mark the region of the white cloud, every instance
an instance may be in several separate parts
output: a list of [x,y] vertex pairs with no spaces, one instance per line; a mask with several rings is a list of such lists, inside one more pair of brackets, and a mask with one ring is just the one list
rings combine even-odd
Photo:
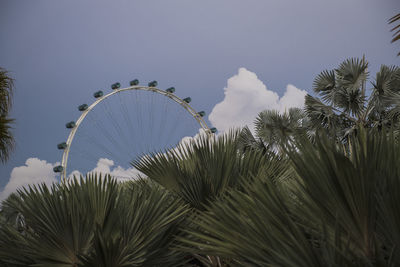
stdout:
[[307,93],[305,90],[301,90],[291,84],[287,84],[286,91],[282,97],[279,102],[280,106],[280,111],[282,112],[289,108],[293,107],[302,108],[304,107],[304,103],[305,99],[304,99]]
[[[17,189],[31,185],[44,183],[50,185],[54,182],[58,182],[57,175],[52,169],[60,163],[50,163],[44,160],[41,160],[37,158],[28,158],[26,161],[24,166],[20,166],[13,168],[8,182],[4,188],[0,193],[0,201],[4,200],[12,193],[17,191]],[[95,172],[108,173],[115,177],[118,181],[124,181],[136,177],[140,172],[134,168],[123,169],[120,165],[113,168],[114,162],[109,159],[101,158],[97,163],[96,167],[89,172]],[[76,170],[69,175],[71,178],[74,174],[78,177],[82,174]]]
[[184,148],[188,147],[193,144],[192,143],[198,139],[202,138],[201,137],[206,135],[206,133],[204,129],[202,128],[200,128],[198,132],[195,136],[187,136],[182,138],[178,144],[177,147],[172,149],[172,150],[176,150],[176,148],[180,147]]
[[[88,172],[90,173],[94,173],[109,174],[119,181],[123,181],[130,180],[135,177],[139,174],[141,174],[138,170],[132,167],[130,168],[125,169],[121,166],[117,166],[113,167],[114,165],[114,161],[106,158],[100,158],[97,163],[96,167],[90,171]],[[67,177],[70,178],[74,176],[78,177],[82,174],[79,171],[75,170]]]
[[263,82],[259,80],[256,74],[244,68],[240,68],[237,74],[227,80],[227,85],[224,89],[225,96],[222,102],[216,104],[209,116],[209,119],[213,126],[217,128],[221,132],[226,131],[233,127],[241,127],[248,125],[251,130],[253,127],[253,122],[259,112],[268,109],[274,109],[282,112],[291,107],[297,107],[302,108],[304,105],[304,98],[307,93],[305,90],[301,90],[290,84],[287,86],[286,91],[281,98],[276,92],[269,90]]
[[12,170],[9,181],[2,192],[0,192],[0,201],[1,201],[8,197],[12,193],[21,188],[25,186],[34,184],[45,183],[49,185],[54,182],[57,182],[56,175],[53,171],[54,166],[58,165],[58,163],[53,164],[37,158],[28,158],[23,166],[16,167]]

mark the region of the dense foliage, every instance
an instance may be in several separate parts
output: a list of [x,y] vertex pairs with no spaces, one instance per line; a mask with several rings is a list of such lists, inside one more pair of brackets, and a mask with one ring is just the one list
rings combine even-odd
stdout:
[[176,237],[180,234],[180,225],[185,222],[185,214],[189,211],[182,202],[157,185],[148,181],[129,182],[125,184],[119,184],[109,177],[104,178],[93,176],[89,176],[84,179],[70,181],[66,184],[57,184],[50,188],[45,185],[31,187],[11,196],[4,202],[1,216],[3,221],[0,227],[0,266],[7,266],[102,266],[106,267],[117,266],[181,266],[188,260],[187,253],[172,250]]
[[344,140],[354,133],[359,125],[368,128],[379,130],[383,127],[397,129],[399,128],[399,110],[400,104],[399,100],[400,92],[400,68],[395,66],[388,66],[382,65],[373,82],[371,82],[372,87],[369,93],[367,92],[368,62],[364,59],[349,59],[342,62],[338,68],[333,70],[326,70],[322,72],[315,78],[313,86],[314,92],[318,94],[319,98],[307,94],[305,102],[305,109],[310,125],[309,131],[324,129],[333,137]]
[[400,211],[397,206],[400,200],[400,146],[394,135],[360,128],[347,144],[339,143],[325,134],[317,134],[312,142],[306,136],[296,137],[282,150],[283,156],[251,150],[244,153],[240,151],[240,137],[236,132],[211,141],[205,137],[170,154],[156,154],[136,163],[150,178],[118,184],[114,179],[90,176],[50,187],[43,185],[22,190],[8,198],[4,203],[0,218],[0,265],[5,266],[159,266],[382,266],[400,266]]

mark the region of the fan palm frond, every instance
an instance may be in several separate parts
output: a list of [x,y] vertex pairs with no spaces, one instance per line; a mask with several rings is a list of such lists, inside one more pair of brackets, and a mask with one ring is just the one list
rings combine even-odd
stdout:
[[0,115],[7,115],[12,104],[12,97],[14,86],[14,81],[9,75],[8,71],[0,67]]
[[175,243],[175,237],[180,235],[182,226],[185,220],[185,214],[189,211],[179,199],[175,198],[164,189],[148,180],[139,181],[131,182],[120,195],[116,211],[112,213],[112,216],[108,216],[103,225],[96,227],[93,242],[93,249],[88,254],[81,256],[82,261],[81,265],[97,267],[121,266],[183,266],[186,262],[188,254],[171,249]]
[[305,111],[307,115],[310,122],[311,129],[319,129],[323,128],[328,129],[332,132],[335,132],[340,126],[340,120],[339,116],[335,111],[335,109],[331,106],[326,105],[318,99],[310,95],[306,95],[305,100]]
[[396,107],[400,102],[398,104],[396,94],[400,89],[400,76],[397,75],[400,71],[400,68],[395,66],[390,66],[382,65],[379,72],[376,75],[375,81],[372,83],[373,87],[371,95],[367,105],[365,117],[367,117],[369,125],[374,128],[388,127],[395,117],[396,111]]
[[8,215],[17,210],[21,223],[19,228],[12,222],[0,226],[0,265],[23,266],[31,265],[40,266],[149,266],[178,266],[185,261],[186,253],[178,252],[171,249],[175,241],[175,236],[179,234],[180,225],[183,221],[187,210],[180,200],[172,198],[170,194],[159,187],[153,187],[149,191],[144,184],[138,183],[133,186],[122,186],[108,176],[104,179],[99,176],[93,174],[79,180],[74,179],[64,184],[55,184],[50,188],[45,185],[33,186],[19,191],[17,195],[6,200],[3,204],[3,209]]
[[4,69],[0,67],[0,162],[5,162],[7,161],[14,146],[14,139],[11,130],[11,125],[14,120],[8,117],[9,110],[12,104],[12,97],[14,85],[13,79],[9,75],[9,73]]
[[261,153],[266,153],[270,151],[270,147],[267,145],[259,138],[254,137],[249,128],[247,126],[242,129],[238,138],[238,143],[239,149],[243,151],[244,152],[250,150],[255,150],[263,152]]
[[338,87],[344,88],[347,90],[353,91],[361,89],[368,77],[368,63],[365,59],[351,58],[342,62],[339,67],[335,70],[337,78],[337,83]]
[[340,88],[337,92],[335,98],[335,105],[338,107],[342,109],[343,113],[347,114],[349,116],[361,117],[365,109],[364,105],[365,103],[366,98],[362,91],[363,90],[347,90],[343,88]]
[[[398,193],[400,189],[400,177],[399,168],[395,167],[392,171],[392,175],[385,177],[381,184],[382,184],[382,193],[377,195],[378,207],[378,231],[385,239],[387,245],[388,243],[387,250],[389,255],[393,257],[389,259],[392,264],[389,266],[395,266],[400,264],[400,212],[398,207],[398,203],[400,203],[400,198]],[[396,157],[398,152],[392,153],[395,151],[391,150],[392,156]],[[398,148],[398,145],[395,146]]]
[[339,68],[335,69],[336,77],[336,86],[334,98],[332,100],[334,105],[339,108],[343,109],[343,112],[349,115],[354,115],[360,117],[364,110],[364,104],[366,99],[365,94],[365,83],[368,77],[368,63],[363,59],[352,58],[346,60],[340,64]]
[[4,163],[7,161],[10,156],[11,152],[14,148],[15,141],[13,135],[11,131],[12,128],[11,125],[14,121],[14,120],[4,116],[0,116],[0,161]]
[[201,210],[205,209],[209,202],[222,195],[227,189],[240,186],[243,179],[247,179],[262,170],[267,159],[261,152],[252,150],[244,153],[239,153],[238,137],[240,133],[239,131],[234,131],[217,137],[200,136],[187,146],[181,145],[165,153],[156,153],[141,159],[133,163],[135,168],[170,191],[175,192],[194,208]]
[[[265,183],[255,183],[249,187],[247,193],[237,192],[231,192],[228,197],[213,204],[210,211],[201,213],[200,217],[194,222],[194,226],[187,230],[189,238],[180,238],[184,245],[180,249],[194,253],[202,252],[211,255],[233,258],[237,266],[351,266],[350,261],[333,245],[333,241],[324,240],[320,234],[314,232],[306,233],[306,229],[294,219],[289,206],[287,196],[283,193],[285,189],[267,179]],[[338,237],[338,243],[342,243]]]
[[255,121],[255,129],[257,136],[265,142],[269,146],[273,148],[277,148],[278,147],[282,148],[286,145],[290,143],[294,136],[301,134],[305,134],[305,128],[303,124],[306,119],[305,115],[301,109],[295,108],[291,108],[283,113],[276,110],[266,110],[259,113]]
[[[400,38],[400,24],[396,25],[391,29],[391,32],[395,32],[393,34],[393,39],[391,41],[392,43],[399,40]],[[389,24],[393,24],[399,21],[400,21],[400,13],[396,15],[389,19]],[[400,52],[396,55],[400,56]]]
[[[359,264],[366,265],[376,262],[385,262],[390,253],[382,249],[382,241],[377,234],[376,230],[379,223],[377,196],[382,193],[380,185],[385,179],[398,179],[400,170],[395,162],[400,158],[400,147],[383,134],[379,135],[368,134],[363,128],[357,130],[357,136],[352,136],[348,145],[348,149],[343,150],[343,147],[323,136],[317,138],[314,144],[302,141],[296,144],[296,148],[289,153],[299,180],[298,184],[299,192],[296,196],[306,209],[301,211],[302,218],[308,218],[316,224],[322,217],[332,229],[338,224],[341,230],[348,239]],[[317,218],[314,214],[319,214]]]
[[335,71],[333,70],[327,71],[329,70],[324,70],[326,71],[321,72],[315,79],[313,83],[313,89],[315,92],[320,94],[323,100],[329,102],[327,103],[332,103],[334,100],[335,90],[336,80],[335,75]]

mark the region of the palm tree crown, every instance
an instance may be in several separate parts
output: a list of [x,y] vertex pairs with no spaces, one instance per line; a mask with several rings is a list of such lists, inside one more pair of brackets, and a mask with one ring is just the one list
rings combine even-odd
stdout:
[[364,59],[359,59],[354,58],[343,61],[337,69],[324,71],[319,74],[314,81],[313,86],[313,90],[320,97],[314,97],[308,94],[305,99],[305,111],[310,122],[310,130],[316,130],[325,129],[329,134],[342,140],[346,138],[354,132],[359,124],[368,128],[380,129],[383,127],[398,127],[398,116],[400,113],[397,113],[400,96],[400,68],[396,67],[381,66],[380,70],[376,75],[369,97],[367,97],[366,84],[368,77],[368,62]]

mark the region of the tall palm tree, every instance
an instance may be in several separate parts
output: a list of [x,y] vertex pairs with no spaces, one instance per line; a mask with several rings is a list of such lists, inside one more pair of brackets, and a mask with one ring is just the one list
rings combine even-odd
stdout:
[[14,140],[13,136],[11,132],[11,126],[13,119],[8,118],[8,114],[12,104],[12,95],[14,86],[13,81],[8,72],[4,69],[0,67],[0,161],[4,163],[9,157],[12,150],[14,146]]
[[337,138],[343,140],[354,133],[358,125],[368,128],[379,129],[383,127],[398,127],[398,115],[395,111],[399,109],[398,106],[399,102],[393,102],[394,98],[399,98],[400,84],[400,68],[394,66],[390,67],[382,65],[380,70],[376,75],[375,81],[372,84],[372,88],[369,98],[367,95],[366,88],[366,84],[368,77],[368,62],[364,59],[357,59],[354,58],[343,61],[338,68],[333,70],[326,70],[320,73],[313,82],[313,91],[318,94],[318,97],[307,95],[305,99],[305,111],[310,122],[310,129],[315,130],[325,130],[332,136]]
[[0,266],[105,266],[182,266],[186,261],[187,254],[172,249],[175,242],[175,237],[180,235],[181,227],[185,220],[185,215],[188,210],[182,202],[157,185],[142,181],[121,185],[109,177],[103,179],[94,175],[89,175],[86,179],[74,180],[64,184],[55,184],[50,188],[45,185],[29,187],[17,193],[3,203],[3,221],[8,222],[0,224]]

